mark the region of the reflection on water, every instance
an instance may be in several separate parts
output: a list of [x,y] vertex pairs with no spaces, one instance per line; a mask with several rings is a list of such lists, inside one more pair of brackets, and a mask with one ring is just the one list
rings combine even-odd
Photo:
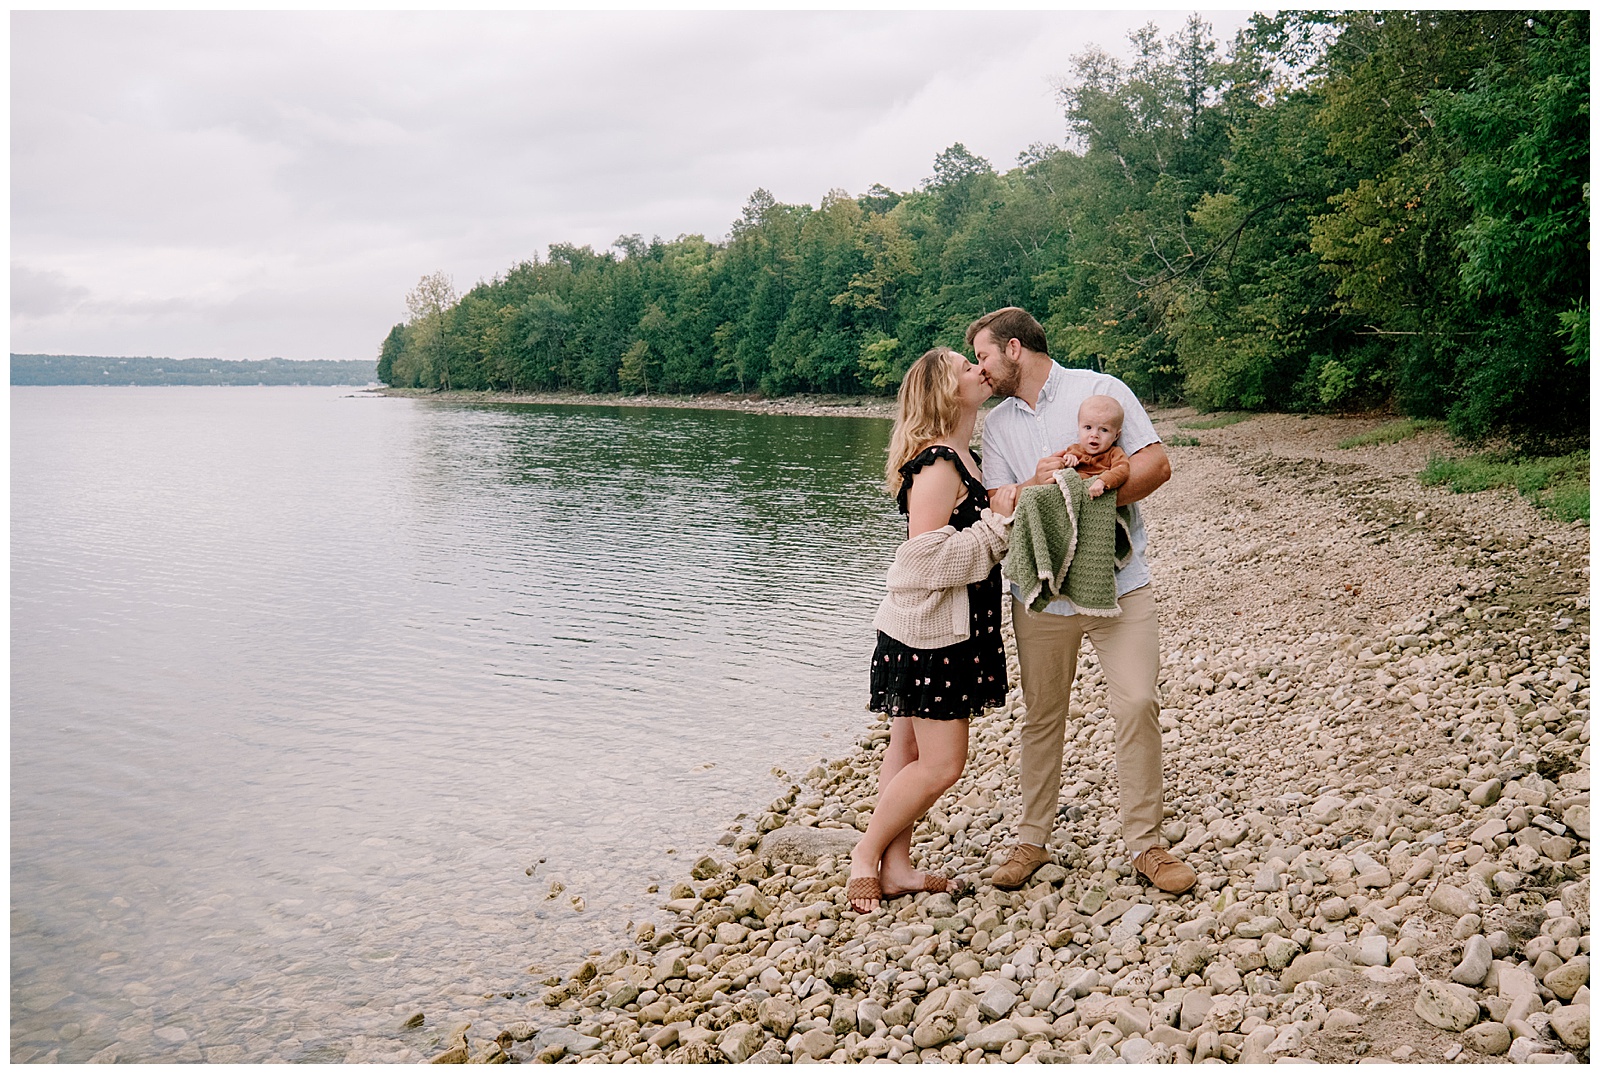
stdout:
[[124,1059],[340,1059],[354,1036],[392,1037],[400,1016],[482,1008],[485,994],[534,986],[530,964],[552,968],[654,913],[649,881],[679,879],[688,854],[779,788],[768,770],[843,751],[862,724],[871,613],[902,524],[879,488],[887,421],[658,409],[458,405],[352,397],[347,389],[29,388],[12,390],[12,1058],[82,1061],[110,1047]]

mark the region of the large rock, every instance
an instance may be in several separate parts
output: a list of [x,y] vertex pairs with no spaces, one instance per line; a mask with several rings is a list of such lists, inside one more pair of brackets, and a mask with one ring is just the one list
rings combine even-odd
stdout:
[[605,1006],[610,1009],[618,1009],[636,1001],[642,990],[638,985],[628,981],[624,981],[611,992],[605,1001]]
[[1212,1006],[1206,1015],[1201,1030],[1213,1030],[1218,1033],[1230,1033],[1236,1031],[1242,1022],[1244,1010],[1244,997],[1234,994],[1229,994],[1215,997]]
[[1199,989],[1186,991],[1181,1002],[1179,1027],[1186,1032],[1200,1028],[1214,1004],[1214,998],[1208,993]]
[[912,1034],[914,1044],[920,1049],[939,1047],[954,1038],[956,1027],[955,1019],[947,1013],[942,1012],[931,1015],[918,1024]]
[[599,1038],[585,1035],[569,1027],[549,1027],[535,1036],[536,1053],[558,1047],[566,1054],[583,1056],[597,1050],[601,1044]]
[[867,1036],[873,1034],[879,1022],[883,1020],[886,1012],[884,1006],[875,1000],[868,999],[860,1002],[857,1006],[857,1027],[860,1033]]
[[1140,933],[1145,925],[1154,917],[1156,909],[1152,904],[1138,903],[1129,907],[1115,926],[1110,930],[1109,939],[1113,947],[1119,947]]
[[805,1054],[815,1059],[822,1059],[831,1055],[838,1046],[838,1041],[832,1032],[826,1029],[819,1028],[808,1031],[801,1035],[796,1052]]
[[1068,992],[1075,999],[1081,999],[1092,993],[1099,984],[1099,977],[1097,971],[1091,968],[1085,968],[1071,978],[1066,987]]
[[746,1023],[737,1023],[725,1030],[719,1041],[719,1049],[730,1063],[743,1063],[761,1047],[766,1038],[759,1027]]
[[1576,1050],[1586,1049],[1590,1046],[1589,1009],[1587,1005],[1575,1004],[1558,1008],[1550,1017],[1550,1025],[1556,1034],[1567,1046]]
[[1490,1021],[1472,1026],[1462,1034],[1462,1043],[1467,1049],[1485,1055],[1496,1056],[1504,1054],[1509,1048],[1512,1036],[1506,1026],[1498,1022]]
[[1179,942],[1172,961],[1172,971],[1181,978],[1200,973],[1211,959],[1213,950],[1205,941],[1198,939],[1191,939]]
[[1171,1058],[1163,1047],[1141,1037],[1134,1037],[1122,1042],[1117,1048],[1119,1056],[1126,1065],[1155,1065]]
[[822,857],[843,858],[852,850],[861,833],[848,829],[828,829],[799,826],[785,826],[770,832],[763,837],[758,850],[762,857],[792,864],[813,865]]
[[1325,795],[1312,803],[1308,809],[1309,818],[1316,824],[1327,824],[1338,818],[1344,808],[1348,803],[1344,799],[1334,795]]
[[661,953],[654,961],[652,968],[652,979],[658,985],[672,979],[687,977],[687,963],[681,949]]
[[1492,961],[1492,951],[1488,940],[1481,935],[1472,935],[1467,939],[1461,961],[1451,974],[1451,980],[1464,985],[1477,986],[1482,984],[1487,974]]
[[1000,1021],[967,1035],[965,1039],[966,1046],[979,1048],[987,1052],[998,1052],[1009,1042],[1020,1039],[1021,1034],[1017,1026],[1009,1021]]
[[1549,1042],[1537,1036],[1529,1035],[1514,1038],[1507,1054],[1510,1062],[1515,1064],[1534,1063],[1559,1063],[1563,1061],[1575,1062],[1572,1057],[1564,1054],[1557,1056],[1553,1049],[1553,1042]]
[[1285,969],[1301,951],[1300,945],[1291,939],[1279,936],[1271,936],[1265,942],[1263,951],[1268,967],[1276,972]]
[[763,920],[772,913],[775,908],[773,901],[752,885],[742,885],[735,889],[732,909],[735,915],[740,918],[748,916]]
[[1292,991],[1296,985],[1323,974],[1350,974],[1348,963],[1338,959],[1331,951],[1312,951],[1297,956],[1282,973],[1280,983],[1286,991]]
[[1544,985],[1559,998],[1565,1001],[1571,1000],[1579,988],[1588,983],[1590,972],[1589,959],[1584,956],[1577,956],[1547,973],[1543,979]]
[[1076,1009],[1080,1024],[1085,1027],[1091,1027],[1101,1022],[1116,1020],[1119,1014],[1133,1006],[1132,1000],[1125,996],[1111,996],[1100,994],[1092,994],[1078,1002]]
[[1431,1026],[1451,1032],[1460,1032],[1470,1027],[1477,1021],[1479,1013],[1478,1003],[1469,989],[1459,984],[1426,979],[1418,990],[1414,1006],[1415,1013]]
[[978,1007],[981,1014],[987,1019],[996,1020],[1004,1018],[1016,1004],[1019,997],[1016,985],[1011,981],[1001,978],[988,988],[980,999]]
[[1537,995],[1537,983],[1532,973],[1508,961],[1500,961],[1495,966],[1495,977],[1498,994],[1501,998],[1514,1000],[1523,995]]
[[1359,1032],[1364,1020],[1361,1015],[1349,1009],[1336,1007],[1328,1013],[1323,1025],[1324,1032],[1331,1033],[1354,1033]]
[[1477,911],[1478,907],[1477,902],[1466,892],[1451,885],[1441,883],[1435,889],[1428,901],[1429,907],[1439,912],[1458,918]]
[[717,925],[714,938],[716,942],[726,947],[736,945],[744,941],[750,931],[747,927],[735,922],[723,922]]
[[1295,1055],[1302,1051],[1311,1032],[1311,1025],[1306,1022],[1295,1022],[1279,1028],[1274,1040],[1267,1048],[1268,1054],[1273,1056],[1284,1055]]
[[1372,934],[1359,937],[1355,944],[1355,962],[1361,966],[1380,967],[1388,966],[1388,952],[1386,938],[1380,934]]
[[1052,1022],[1049,1017],[1039,1016],[1021,1016],[1013,1015],[1010,1020],[1017,1027],[1022,1039],[1031,1042],[1037,1040],[1053,1040],[1057,1035]]
[[762,1001],[758,1008],[758,1016],[762,1025],[768,1028],[777,1037],[781,1039],[787,1038],[797,1019],[797,1012],[792,1002],[782,997],[774,996]]
[[1277,1038],[1278,1030],[1269,1025],[1263,1025],[1255,1028],[1247,1035],[1239,1047],[1238,1064],[1260,1064],[1272,1062],[1274,1057],[1269,1057],[1267,1050]]

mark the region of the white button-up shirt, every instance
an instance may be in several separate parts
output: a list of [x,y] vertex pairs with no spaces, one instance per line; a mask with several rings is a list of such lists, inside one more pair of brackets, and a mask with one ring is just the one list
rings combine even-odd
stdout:
[[[1032,478],[1040,459],[1077,442],[1078,408],[1091,395],[1108,395],[1117,400],[1124,410],[1124,422],[1117,443],[1130,457],[1147,445],[1160,442],[1147,413],[1131,390],[1116,377],[1092,371],[1066,368],[1052,361],[1051,371],[1039,394],[1037,408],[1014,396],[1003,400],[985,418],[982,438],[984,483],[990,489]],[[1132,555],[1126,566],[1114,572],[1118,597],[1149,583],[1151,576],[1144,556],[1147,540],[1138,503],[1133,505],[1131,533]],[[1061,597],[1044,609],[1052,614],[1073,615],[1078,611],[1070,600]],[[1020,589],[1012,584],[1011,593],[1020,599]]]

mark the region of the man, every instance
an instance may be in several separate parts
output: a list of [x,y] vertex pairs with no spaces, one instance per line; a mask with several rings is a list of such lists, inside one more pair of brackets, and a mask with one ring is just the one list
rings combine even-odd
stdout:
[[[1027,710],[1021,730],[1023,813],[1017,844],[992,878],[999,888],[1018,888],[1049,857],[1046,848],[1058,807],[1065,729],[1080,642],[1088,637],[1107,676],[1109,709],[1116,725],[1116,765],[1124,840],[1137,872],[1162,890],[1181,894],[1197,882],[1193,870],[1157,845],[1163,810],[1158,685],[1160,651],[1157,620],[1145,557],[1146,535],[1136,506],[1131,531],[1132,559],[1115,574],[1121,614],[1115,617],[1081,615],[1065,597],[1038,614],[1028,613],[1013,585],[1011,604]],[[1067,369],[1050,359],[1042,326],[1024,310],[1010,306],[977,319],[965,334],[994,393],[1004,399],[986,418],[983,433],[983,471],[989,487],[1046,485],[1064,465],[1063,450],[1076,440],[1078,407],[1090,395],[1109,395],[1121,404],[1126,416],[1117,444],[1130,456],[1130,476],[1116,492],[1118,505],[1136,503],[1170,478],[1170,464],[1145,410],[1130,390],[1117,378],[1089,371]]]

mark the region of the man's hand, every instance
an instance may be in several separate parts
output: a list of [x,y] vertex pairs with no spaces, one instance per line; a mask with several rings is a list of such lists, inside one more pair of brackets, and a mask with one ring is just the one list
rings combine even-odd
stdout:
[[1066,459],[1069,453],[1064,449],[1041,458],[1037,464],[1035,473],[1032,478],[1021,484],[1028,485],[1040,485],[1047,484],[1053,480],[1053,474],[1057,471],[1067,468]]

